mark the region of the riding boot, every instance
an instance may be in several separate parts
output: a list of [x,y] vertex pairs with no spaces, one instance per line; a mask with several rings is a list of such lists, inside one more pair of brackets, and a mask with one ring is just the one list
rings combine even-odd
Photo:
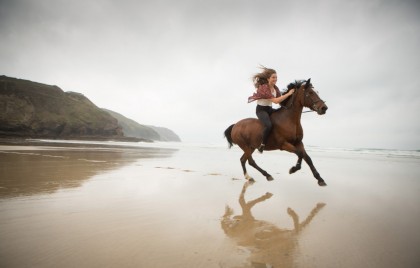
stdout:
[[263,132],[263,137],[262,142],[258,149],[258,150],[261,154],[265,148],[266,142],[267,144],[269,133],[270,135],[271,127],[270,128],[266,127]]

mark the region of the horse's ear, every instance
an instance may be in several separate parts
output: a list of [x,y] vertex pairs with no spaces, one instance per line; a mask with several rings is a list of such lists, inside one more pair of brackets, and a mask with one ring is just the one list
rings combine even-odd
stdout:
[[306,82],[305,88],[308,88],[309,87],[311,78],[309,78]]

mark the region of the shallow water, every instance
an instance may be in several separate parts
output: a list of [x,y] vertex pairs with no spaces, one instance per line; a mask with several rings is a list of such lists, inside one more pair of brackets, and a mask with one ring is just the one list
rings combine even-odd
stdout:
[[239,160],[241,153],[237,147],[230,150],[215,146],[184,146],[180,144],[171,149],[158,145],[130,147],[105,148],[100,145],[91,147],[7,146],[0,146],[0,267],[7,267],[212,267],[419,267],[418,249],[420,242],[418,224],[420,217],[420,174],[418,158],[339,151],[314,150],[311,155],[315,165],[327,183],[328,187],[319,187],[306,164],[297,174],[289,175],[288,170],[297,158],[285,152],[268,152],[254,157],[259,164],[273,175],[275,181],[269,182],[253,168],[247,168],[257,182],[249,185],[243,178]]

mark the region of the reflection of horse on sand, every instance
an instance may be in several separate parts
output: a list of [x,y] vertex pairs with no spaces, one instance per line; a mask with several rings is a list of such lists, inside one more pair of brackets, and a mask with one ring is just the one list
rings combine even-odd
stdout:
[[226,205],[225,213],[221,220],[221,226],[227,236],[234,240],[238,246],[243,247],[250,251],[250,255],[249,260],[253,267],[294,267],[294,255],[297,248],[298,237],[301,232],[312,220],[315,216],[325,205],[324,203],[318,203],[312,210],[308,216],[304,221],[300,222],[299,217],[293,209],[288,208],[287,212],[292,217],[294,225],[294,230],[282,229],[269,222],[255,219],[251,212],[253,206],[272,197],[272,193],[267,193],[258,198],[248,202],[245,201],[245,193],[251,182],[246,182],[243,187],[239,198],[239,202],[242,209],[242,215],[233,216],[234,212],[232,208]]

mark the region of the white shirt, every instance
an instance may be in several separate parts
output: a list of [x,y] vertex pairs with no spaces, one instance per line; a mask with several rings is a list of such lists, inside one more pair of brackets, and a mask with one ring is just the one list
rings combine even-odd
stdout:
[[[272,106],[272,101],[268,99],[258,99],[257,101],[257,105],[264,106]],[[271,92],[273,96],[274,99],[276,96],[276,91],[272,92]]]

